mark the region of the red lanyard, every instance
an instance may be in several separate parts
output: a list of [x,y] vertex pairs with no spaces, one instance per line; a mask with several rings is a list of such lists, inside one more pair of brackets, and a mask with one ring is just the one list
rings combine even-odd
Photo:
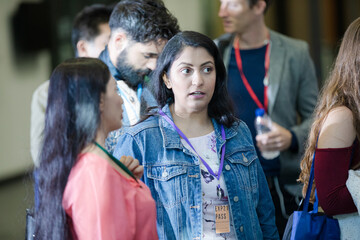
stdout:
[[268,102],[267,91],[269,83],[268,74],[269,67],[270,63],[270,43],[268,43],[266,47],[265,60],[265,67],[264,88],[264,105],[262,104],[251,87],[243,71],[241,56],[240,57],[239,41],[238,37],[235,37],[234,42],[235,55],[238,68],[244,85],[249,93],[251,97],[255,102],[259,108],[263,108],[267,113],[268,106]]

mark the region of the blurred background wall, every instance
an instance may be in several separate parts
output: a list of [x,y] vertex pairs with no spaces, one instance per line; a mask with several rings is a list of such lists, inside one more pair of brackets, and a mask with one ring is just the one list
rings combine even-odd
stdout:
[[[20,175],[27,169],[32,166],[29,151],[29,139],[30,105],[32,92],[37,86],[48,78],[53,68],[63,60],[73,56],[70,40],[70,34],[74,17],[84,6],[94,3],[112,4],[117,2],[106,0],[0,0],[0,104],[1,108],[0,127],[0,181],[11,177]],[[266,21],[269,27],[287,35],[307,41],[310,45],[311,53],[316,65],[320,86],[326,77],[337,50],[339,41],[350,22],[360,15],[360,0],[274,0],[266,16]],[[217,15],[219,0],[164,0],[167,7],[178,19],[182,30],[194,30],[207,34],[213,39],[223,33],[221,22]]]
[[[32,93],[38,85],[48,79],[53,68],[63,60],[73,56],[70,40],[70,34],[74,17],[84,6],[94,3],[100,3],[111,4],[115,1],[105,0],[0,0],[0,145],[0,201],[2,197],[1,192],[11,182],[27,174],[32,167],[29,148],[30,105]],[[284,34],[307,41],[310,45],[311,54],[315,63],[320,87],[326,77],[337,51],[339,41],[350,22],[360,16],[360,0],[274,0],[266,16],[266,21],[269,27]],[[221,21],[217,15],[220,0],[164,0],[166,6],[178,19],[182,30],[195,30],[214,38],[223,33]],[[6,235],[3,231],[11,231],[2,223],[11,221],[2,214],[0,218],[0,239],[20,239],[15,235]],[[7,207],[0,203],[0,213]],[[25,213],[21,210],[19,215],[23,217]],[[21,194],[16,198],[22,198]],[[21,236],[24,232],[20,231]]]
[[[29,147],[30,104],[32,92],[38,85],[48,78],[52,67],[50,53],[49,49],[39,49],[22,54],[19,47],[15,46],[12,21],[12,17],[21,4],[21,0],[1,0],[0,3],[0,110],[0,181],[15,176],[22,174],[25,170],[31,166]],[[41,34],[37,33],[37,37],[41,37]],[[24,36],[24,41],[26,43],[26,37]],[[33,16],[34,18],[41,16]]]

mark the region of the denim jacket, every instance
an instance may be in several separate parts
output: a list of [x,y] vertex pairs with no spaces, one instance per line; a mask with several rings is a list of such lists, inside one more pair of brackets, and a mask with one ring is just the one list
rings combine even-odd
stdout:
[[[202,239],[202,196],[200,166],[200,159],[183,146],[179,135],[176,131],[163,117],[156,115],[132,127],[124,129],[124,133],[120,136],[113,155],[118,158],[124,155],[130,155],[138,159],[144,167],[144,181],[149,187],[156,202],[157,210],[157,224],[159,239]],[[247,239],[251,240],[264,239],[279,239],[275,222],[274,207],[264,174],[253,145],[250,132],[245,124],[240,121],[229,128],[225,127],[226,141],[225,159],[222,174],[224,178],[228,192],[230,212],[236,233],[237,239]],[[224,142],[221,136],[221,127],[216,121],[212,119],[216,137],[217,153],[220,160],[220,150]],[[172,119],[168,104],[162,110]]]

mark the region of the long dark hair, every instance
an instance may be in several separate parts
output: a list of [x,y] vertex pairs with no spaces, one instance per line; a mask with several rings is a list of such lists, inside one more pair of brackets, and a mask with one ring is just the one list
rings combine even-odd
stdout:
[[[358,18],[352,22],[345,33],[340,47],[339,52],[330,75],[328,78],[326,83],[322,90],[315,112],[315,119],[312,125],[306,147],[305,155],[301,163],[301,173],[298,181],[304,182],[303,195],[305,195],[309,182],[309,178],[313,155],[316,147],[316,143],[318,135],[324,121],[331,110],[340,106],[345,106],[350,109],[353,115],[353,124],[355,128],[357,138],[360,139],[360,56],[360,18]],[[314,190],[316,184],[313,184],[312,199]]]
[[48,101],[45,119],[44,142],[40,156],[39,177],[39,208],[36,212],[36,239],[71,239],[69,232],[65,211],[62,207],[62,202],[63,194],[71,169],[75,163],[78,155],[81,151],[85,147],[94,140],[100,123],[100,114],[99,105],[101,93],[105,93],[110,74],[106,65],[98,59],[90,58],[78,58],[68,60],[56,67],[51,76],[48,95]]
[[174,95],[171,89],[168,89],[164,83],[163,76],[165,74],[169,75],[170,69],[173,63],[179,56],[185,47],[204,48],[214,59],[216,71],[216,81],[214,93],[208,107],[208,113],[209,117],[213,118],[219,123],[229,127],[237,120],[234,116],[233,106],[227,90],[226,79],[226,70],[223,62],[217,47],[211,39],[204,35],[197,32],[189,31],[185,31],[177,34],[171,39],[168,42],[165,46],[157,61],[157,65],[152,75],[152,80],[154,91],[157,97],[157,101],[160,107],[162,107],[166,104],[172,104],[174,101]]

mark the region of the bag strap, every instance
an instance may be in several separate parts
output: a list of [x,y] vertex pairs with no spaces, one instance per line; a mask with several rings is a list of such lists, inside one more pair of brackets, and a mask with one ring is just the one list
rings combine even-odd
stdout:
[[[309,181],[308,186],[304,203],[303,212],[308,212],[308,209],[310,197],[312,187],[314,176],[314,164],[316,151],[317,150],[315,150],[313,155],[313,159],[311,167]],[[315,195],[314,210],[315,214],[318,210],[317,206],[315,209],[315,205],[318,206],[318,200],[316,190],[315,188]],[[318,138],[316,144],[315,149],[318,147],[317,146]]]

